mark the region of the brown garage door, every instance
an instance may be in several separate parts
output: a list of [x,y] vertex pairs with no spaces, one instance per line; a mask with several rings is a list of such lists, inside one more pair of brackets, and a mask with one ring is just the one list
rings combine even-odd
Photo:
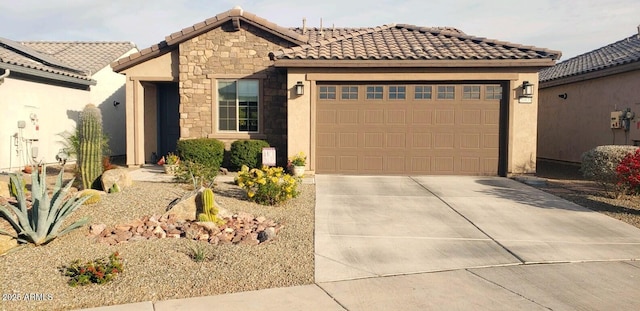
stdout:
[[499,129],[501,89],[500,85],[470,84],[439,84],[377,83],[361,84],[330,83],[317,85],[316,142],[317,173],[338,174],[441,174],[464,175],[497,175],[499,158]]

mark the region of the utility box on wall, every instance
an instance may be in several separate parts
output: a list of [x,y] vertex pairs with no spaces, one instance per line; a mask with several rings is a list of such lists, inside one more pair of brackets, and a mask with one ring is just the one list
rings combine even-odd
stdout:
[[615,111],[611,112],[611,129],[618,129],[622,128],[622,124],[621,119],[622,111]]

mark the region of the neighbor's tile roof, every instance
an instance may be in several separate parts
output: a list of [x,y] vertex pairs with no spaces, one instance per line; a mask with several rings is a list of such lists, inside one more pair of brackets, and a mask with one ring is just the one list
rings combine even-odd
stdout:
[[635,34],[627,38],[597,49],[577,56],[540,71],[540,82],[544,82],[587,73],[640,61],[640,35]]
[[[400,24],[380,26],[373,28],[363,28],[350,31],[341,32],[335,37],[330,30],[325,30],[325,39],[310,40],[309,44],[282,50],[274,53],[275,59],[290,59],[377,60],[424,60],[519,59],[540,59],[545,58],[558,59],[562,52],[556,51],[466,35],[461,31],[454,28],[430,27],[422,27],[411,25]],[[317,34],[312,33],[313,37],[318,38]]]
[[90,81],[92,79],[80,70],[65,63],[12,40],[4,38],[0,38],[0,63],[18,66],[28,69],[33,69],[54,74]]
[[35,41],[23,41],[22,44],[46,55],[49,55],[85,72],[92,74],[98,71],[121,57],[130,50],[136,48],[135,44],[128,42],[57,42]]

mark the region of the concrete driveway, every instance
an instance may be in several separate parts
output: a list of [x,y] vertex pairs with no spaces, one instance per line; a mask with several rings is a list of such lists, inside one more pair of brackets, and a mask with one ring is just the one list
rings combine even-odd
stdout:
[[510,179],[493,177],[455,177],[451,176],[393,177],[338,176],[316,175],[317,187],[315,249],[316,283],[347,310],[428,309],[542,310],[547,309],[640,309],[637,298],[640,293],[640,265],[632,260],[640,258],[640,229],[584,208]]
[[338,311],[373,310],[640,310],[640,260],[640,229],[592,211],[512,180],[492,177],[379,177],[318,175],[316,182],[315,284],[285,288],[277,288],[223,295],[137,303],[92,309],[96,311],[129,310],[133,311],[210,310],[213,305],[227,310],[334,310]]

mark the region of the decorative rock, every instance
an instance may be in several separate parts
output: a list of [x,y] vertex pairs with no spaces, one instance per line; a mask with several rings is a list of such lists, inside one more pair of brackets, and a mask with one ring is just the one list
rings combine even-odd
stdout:
[[157,237],[160,238],[166,238],[166,232],[159,226],[157,226],[153,231],[152,233]]
[[127,169],[121,168],[118,168],[104,171],[101,178],[102,186],[105,191],[109,191],[113,186],[115,184],[122,190],[132,185],[132,180],[129,173]]
[[172,214],[174,215],[175,219],[192,221],[196,220],[197,214],[197,207],[196,198],[200,196],[197,195],[201,192],[202,188],[200,190],[192,192],[192,193],[176,203],[170,206],[168,210],[162,217],[167,217]]
[[106,226],[105,224],[94,224],[90,226],[90,234],[94,236],[96,236],[103,232],[105,230]]

